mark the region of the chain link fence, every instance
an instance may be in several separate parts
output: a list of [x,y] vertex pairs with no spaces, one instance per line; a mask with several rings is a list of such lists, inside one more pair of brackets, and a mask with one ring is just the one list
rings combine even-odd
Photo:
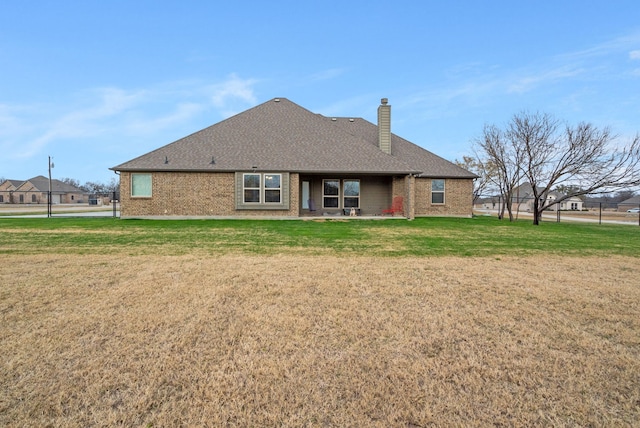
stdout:
[[[43,191],[27,190],[14,191],[4,190],[0,192],[0,212],[5,215],[30,215],[39,216],[46,211],[47,217],[60,216],[86,216],[90,213],[107,213],[114,217],[119,217],[119,205],[120,197],[119,192],[110,192],[106,194],[69,194]],[[111,208],[108,212],[106,208]]]
[[[633,206],[628,204],[624,205],[614,202],[590,201],[584,201],[579,198],[570,198],[558,203],[552,203],[542,214],[542,221],[573,221],[605,223],[636,224],[640,225],[640,204]],[[480,195],[474,205],[474,211],[482,213],[492,214],[500,217],[509,215],[502,197],[490,195],[486,196]],[[513,197],[511,204],[511,210],[515,219],[532,218],[534,210],[534,197]],[[550,202],[546,200],[540,202],[546,204]]]

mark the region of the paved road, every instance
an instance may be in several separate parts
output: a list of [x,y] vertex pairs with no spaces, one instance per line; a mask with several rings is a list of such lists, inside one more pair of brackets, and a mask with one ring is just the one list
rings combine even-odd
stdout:
[[[80,211],[73,213],[53,213],[52,218],[67,218],[90,217],[101,217],[105,218],[114,216],[112,211],[86,212]],[[47,214],[16,214],[12,215],[0,216],[0,220],[4,218],[47,218]],[[120,217],[120,212],[116,210],[116,217]]]
[[[52,217],[113,217],[113,208],[105,206],[101,207],[73,204],[57,204],[52,207],[53,212]],[[5,218],[47,218],[47,205],[28,205],[0,204],[0,219]],[[119,210],[115,210],[117,217],[121,216]]]

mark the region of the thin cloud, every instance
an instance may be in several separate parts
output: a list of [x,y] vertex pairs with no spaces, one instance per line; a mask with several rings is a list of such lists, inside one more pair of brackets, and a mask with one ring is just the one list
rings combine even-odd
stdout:
[[598,44],[592,47],[585,49],[557,56],[559,60],[568,61],[582,60],[611,55],[618,55],[621,53],[627,52],[631,49],[635,49],[640,43],[640,31],[636,31]]
[[116,88],[100,88],[90,91],[90,95],[84,95],[91,98],[97,96],[98,99],[93,106],[78,108],[57,118],[45,122],[44,129],[40,134],[26,142],[22,149],[14,154],[14,158],[29,158],[41,152],[48,145],[55,140],[85,138],[97,135],[104,131],[103,120],[116,116],[138,104],[144,95],[140,92],[132,93]]
[[211,101],[214,106],[224,112],[229,112],[234,110],[233,106],[239,102],[246,104],[255,104],[257,100],[252,87],[258,82],[254,79],[243,79],[232,73],[226,81],[211,86],[212,95],[211,96]]
[[555,69],[543,70],[537,73],[533,73],[522,76],[514,76],[507,88],[507,92],[512,93],[523,93],[528,92],[540,86],[558,82],[565,79],[574,78],[586,72],[585,70],[580,68],[574,68],[571,66],[563,66]]
[[150,119],[136,118],[135,120],[129,119],[126,128],[126,133],[130,135],[151,135],[160,131],[168,129],[181,123],[187,122],[205,109],[205,105],[198,103],[191,102],[178,104],[176,108],[168,114],[158,117],[154,117]]
[[21,122],[18,115],[24,113],[22,108],[15,106],[0,104],[0,138],[4,139],[24,131],[25,127]]
[[244,109],[249,104],[256,104],[253,86],[258,82],[254,79],[242,79],[234,74],[219,83],[210,85],[200,82],[166,82],[150,88],[131,90],[113,87],[97,88],[83,91],[73,96],[67,104],[22,106],[0,105],[0,146],[6,158],[25,159],[40,155],[49,146],[54,144],[93,140],[107,137],[115,141],[126,141],[127,136],[146,137],[182,124],[188,123],[205,110],[214,109],[223,117]]
[[[584,80],[596,81],[600,79],[609,79],[627,71],[621,71],[615,60],[624,54],[634,61],[640,59],[640,50],[631,50],[640,44],[640,32],[635,32],[602,43],[590,48],[551,57],[542,63],[532,64],[516,69],[510,69],[494,64],[484,66],[480,63],[463,64],[446,70],[450,79],[446,85],[414,91],[410,98],[409,104],[422,107],[424,117],[439,117],[449,109],[459,110],[461,106],[474,107],[491,104],[496,97],[527,94],[545,87],[569,81]],[[631,70],[632,75],[639,75],[640,69]]]

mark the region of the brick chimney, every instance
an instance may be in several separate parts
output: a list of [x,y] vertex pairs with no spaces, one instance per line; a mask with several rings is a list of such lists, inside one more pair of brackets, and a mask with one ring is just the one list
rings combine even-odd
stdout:
[[386,153],[391,154],[391,122],[391,107],[388,103],[388,98],[381,98],[381,104],[378,108],[378,123],[379,139],[378,137],[379,148]]

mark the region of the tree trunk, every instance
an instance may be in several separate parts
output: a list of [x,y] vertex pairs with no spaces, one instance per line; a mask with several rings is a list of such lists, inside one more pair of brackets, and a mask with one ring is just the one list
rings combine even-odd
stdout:
[[509,221],[512,222],[514,221],[513,212],[513,194],[511,191],[507,192],[507,196],[505,198],[505,205],[508,212],[509,217]]
[[533,225],[539,225],[541,214],[539,210],[539,200],[537,196],[536,196],[533,202],[533,212],[534,216],[533,221]]

